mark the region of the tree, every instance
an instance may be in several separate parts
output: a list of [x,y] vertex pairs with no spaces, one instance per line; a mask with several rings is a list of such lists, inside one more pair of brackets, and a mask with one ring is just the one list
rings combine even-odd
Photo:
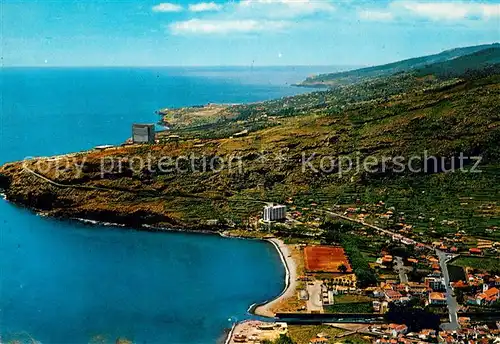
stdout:
[[377,277],[375,273],[371,267],[370,267],[369,263],[359,250],[359,240],[351,235],[345,234],[341,234],[341,243],[344,249],[348,256],[352,267],[357,278],[357,283],[358,287],[363,288],[372,285],[376,285],[377,281]]
[[375,273],[370,269],[359,268],[355,272],[357,279],[357,284],[360,288],[364,288],[368,286],[376,285],[377,283],[377,277]]
[[459,304],[463,304],[465,301],[465,295],[463,291],[459,288],[458,288],[454,290],[454,293],[456,297],[456,299]]
[[408,277],[410,281],[414,281],[418,282],[422,280],[428,273],[426,270],[419,270],[417,265],[415,265],[412,267],[412,271],[408,273]]
[[407,248],[403,246],[394,246],[390,248],[391,255],[401,257],[404,259],[407,259],[410,255],[411,254]]
[[423,329],[432,329],[439,330],[440,321],[440,317],[438,314],[434,314],[419,307],[412,306],[411,304],[399,304],[391,303],[388,311],[385,315],[386,321],[401,324],[406,324],[411,332],[417,332]]
[[339,221],[326,221],[319,227],[324,230],[323,238],[322,239],[322,243],[327,244],[339,243],[341,241],[341,237],[343,233],[347,233],[355,228],[352,224],[348,223],[343,223]]
[[280,334],[279,338],[273,343],[275,344],[295,344],[291,338],[284,334]]

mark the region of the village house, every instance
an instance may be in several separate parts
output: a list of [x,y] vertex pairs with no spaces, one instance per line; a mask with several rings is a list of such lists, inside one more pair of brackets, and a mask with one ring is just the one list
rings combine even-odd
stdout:
[[477,248],[470,248],[469,251],[470,254],[473,255],[481,255],[482,253],[481,249]]
[[443,291],[446,289],[445,286],[444,279],[441,277],[431,277],[429,276],[424,278],[424,283],[434,291]]
[[382,264],[387,265],[385,266],[390,266],[390,265],[393,261],[393,256],[391,255],[385,255],[382,259]]
[[459,317],[458,320],[459,324],[463,327],[466,327],[470,325],[470,318],[468,317]]
[[488,288],[487,285],[484,285],[486,290],[483,290],[483,292],[476,295],[475,300],[478,305],[490,305],[494,303],[499,299],[500,295],[500,290],[495,287],[491,288]]
[[408,282],[408,291],[411,295],[420,296],[424,296],[428,293],[430,288],[425,284],[424,283],[414,282]]
[[489,240],[483,240],[479,239],[477,243],[477,248],[483,250],[492,249],[493,247],[493,242]]
[[493,276],[495,277],[491,277],[489,282],[490,284],[491,285],[495,287],[500,287],[500,277],[498,276]]
[[408,291],[408,286],[405,284],[399,284],[395,285],[393,289],[401,293],[407,293]]
[[421,243],[417,243],[415,249],[420,251],[425,249],[425,245]]
[[434,264],[439,263],[439,260],[435,257],[431,256],[427,258],[427,260],[430,265]]
[[384,292],[388,290],[394,290],[394,286],[399,283],[395,280],[386,280],[385,282],[381,282],[380,285],[380,287]]
[[468,274],[467,276],[468,284],[471,286],[476,286],[474,287],[480,286],[484,284],[484,275],[482,274]]
[[348,292],[352,290],[352,289],[347,286],[335,285],[332,291],[333,295],[338,295],[350,293]]
[[385,300],[390,303],[393,302],[400,301],[403,299],[403,295],[400,293],[396,291],[392,290],[386,290],[385,293]]
[[427,304],[434,305],[446,305],[446,300],[447,302],[446,295],[447,294],[440,292],[431,292],[429,295]]
[[366,291],[367,295],[371,295],[376,298],[381,298],[385,297],[384,291],[381,289],[377,287],[369,287],[365,289],[365,293]]
[[389,324],[388,327],[393,337],[396,337],[401,334],[405,334],[408,332],[408,328],[407,325],[401,324]]
[[373,341],[373,343],[404,343],[408,342],[404,339],[404,335],[408,333],[408,329],[407,325],[401,324],[394,324],[393,323],[386,325],[378,325],[370,326],[370,332],[375,333],[382,336],[383,334],[384,338],[380,338]]
[[407,262],[413,265],[417,265],[419,261],[418,260],[418,259],[413,258],[409,258],[408,257]]
[[459,289],[468,288],[469,286],[469,284],[461,280],[459,281],[450,283],[454,289]]
[[305,301],[309,300],[309,292],[308,294],[307,290],[301,289],[303,290],[299,290],[298,295],[298,299],[301,300],[305,300]]
[[373,311],[377,313],[380,312],[382,303],[379,301],[375,301],[377,300],[373,301],[372,300],[372,305]]
[[424,329],[417,333],[416,334],[416,335],[419,339],[426,340],[430,339],[431,337],[435,337],[437,333],[436,332],[435,330],[431,329]]

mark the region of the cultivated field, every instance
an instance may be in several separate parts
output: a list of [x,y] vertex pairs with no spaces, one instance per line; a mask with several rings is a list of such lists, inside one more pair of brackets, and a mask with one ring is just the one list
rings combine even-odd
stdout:
[[335,273],[342,272],[338,269],[343,265],[346,267],[345,272],[351,273],[352,269],[348,260],[342,247],[318,246],[309,246],[304,248],[305,265],[307,272],[328,272]]

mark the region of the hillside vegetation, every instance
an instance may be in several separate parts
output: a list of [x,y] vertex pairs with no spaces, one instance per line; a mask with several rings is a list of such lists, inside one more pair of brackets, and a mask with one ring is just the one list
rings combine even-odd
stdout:
[[[34,159],[24,165],[35,172],[43,166],[42,175],[62,185],[56,186],[25,170],[22,163],[9,163],[0,168],[0,183],[8,199],[53,216],[86,218],[138,226],[143,224],[194,229],[207,229],[207,220],[218,219],[218,226],[244,227],[249,217],[260,213],[264,202],[283,202],[291,197],[296,207],[309,208],[312,201],[322,208],[330,208],[335,205],[372,204],[381,201],[403,213],[407,221],[432,237],[454,232],[459,228],[481,237],[498,239],[498,232],[490,232],[491,227],[500,226],[500,72],[496,64],[476,66],[480,53],[453,60],[461,65],[470,67],[447,77],[436,74],[448,67],[437,64],[423,68],[419,74],[413,71],[367,81],[323,92],[317,92],[255,104],[224,107],[224,117],[215,117],[208,121],[181,125],[160,137],[160,143],[153,145],[131,145],[99,151],[84,152],[63,159],[70,159],[70,164],[61,166],[61,159]],[[423,167],[427,162],[423,157],[432,155],[447,162],[445,167],[431,172],[398,172],[395,163],[381,164],[382,157],[402,156],[406,159],[414,155],[422,158],[414,162],[416,167]],[[458,172],[443,172],[461,153],[469,157],[481,156],[480,173]],[[349,172],[337,163],[331,164],[331,157],[350,157],[354,162]],[[218,157],[217,170],[204,168],[202,157]],[[379,161],[368,171],[361,167],[363,160],[369,156]],[[163,156],[174,159],[166,164],[174,170],[166,172],[158,167]],[[138,168],[136,156],[151,160],[151,167]],[[182,158],[181,171],[175,167],[175,158],[193,156],[193,163]],[[488,62],[498,54],[498,48],[484,51]],[[465,159],[465,165],[470,169],[474,164],[473,159]],[[233,136],[244,129],[249,133],[245,136]],[[237,161],[233,169],[226,166],[229,161]],[[110,168],[110,159],[121,162]],[[323,157],[327,168],[319,168]],[[107,173],[101,174],[103,161]]]
[[[451,61],[458,58],[491,48],[499,48],[500,44],[496,43],[495,44],[483,45],[453,49],[441,52],[442,53],[432,55],[408,59],[383,65],[364,68],[344,72],[318,75],[307,78],[305,81],[299,84],[300,86],[319,87],[329,86],[330,87],[348,85],[370,79],[388,76],[421,68],[425,68],[425,66]],[[474,64],[468,64],[470,67]]]

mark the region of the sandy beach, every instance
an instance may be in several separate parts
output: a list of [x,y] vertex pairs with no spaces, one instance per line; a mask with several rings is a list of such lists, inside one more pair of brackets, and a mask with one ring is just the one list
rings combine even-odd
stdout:
[[276,238],[266,239],[274,245],[279,253],[286,271],[285,280],[285,287],[281,294],[276,298],[256,307],[254,310],[254,314],[266,317],[274,317],[275,313],[271,310],[274,306],[283,300],[294,296],[296,292],[297,280],[297,268],[296,263],[292,257],[290,249],[282,240]]

